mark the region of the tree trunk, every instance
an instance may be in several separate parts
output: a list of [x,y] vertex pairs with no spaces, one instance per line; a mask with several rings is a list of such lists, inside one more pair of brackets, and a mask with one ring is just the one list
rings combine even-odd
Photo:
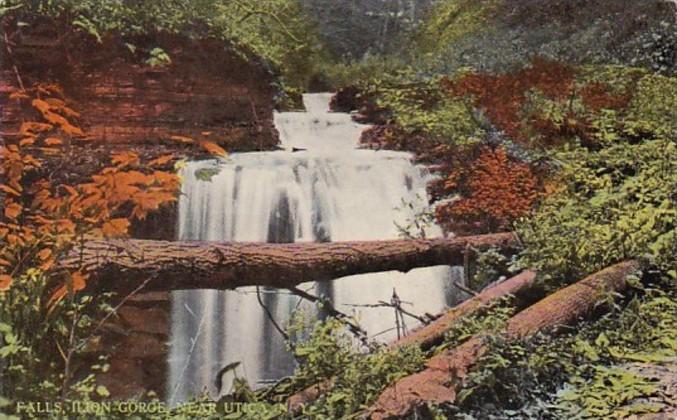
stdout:
[[[371,418],[378,419],[400,418],[411,412],[417,406],[426,402],[441,403],[455,401],[457,392],[462,386],[469,371],[480,357],[488,350],[485,334],[479,333],[459,346],[432,357],[427,363],[425,370],[401,379],[386,389],[370,410]],[[580,318],[590,314],[599,302],[605,298],[608,292],[624,290],[627,286],[627,276],[641,269],[637,261],[627,261],[610,267],[588,277],[545,298],[514,316],[508,322],[505,329],[505,337],[510,340],[515,340],[528,337],[539,331],[573,323]]]
[[[521,307],[528,305],[540,297],[539,293],[533,293],[536,272],[526,271],[518,275],[491,287],[451,309],[431,323],[416,330],[400,339],[389,344],[390,348],[395,349],[408,345],[417,345],[426,350],[441,343],[445,334],[461,319],[479,311],[499,299],[508,295],[531,296],[520,299]],[[300,412],[303,405],[309,404],[316,400],[322,394],[331,390],[333,384],[331,378],[308,387],[288,398],[287,405],[290,411],[295,414]]]
[[493,246],[510,251],[518,247],[516,238],[511,232],[486,235],[450,238],[326,243],[305,243],[283,244],[254,243],[176,242],[145,240],[89,241],[63,258],[59,266],[70,271],[80,270],[90,275],[89,287],[120,292],[135,290],[143,285],[145,291],[163,291],[185,289],[233,289],[244,286],[258,285],[289,289],[303,282],[327,280],[357,274],[395,270],[405,272],[415,268],[438,265],[457,265],[462,263],[464,254],[472,249],[484,250]]
[[390,347],[397,348],[408,345],[418,345],[425,351],[441,343],[446,333],[461,319],[475,313],[501,298],[511,295],[518,295],[522,297],[523,305],[518,304],[517,307],[523,307],[543,296],[540,292],[534,290],[536,274],[534,271],[525,271],[518,275],[487,289],[479,294],[465,301],[447,312],[430,324],[417,330],[397,341],[392,343]]

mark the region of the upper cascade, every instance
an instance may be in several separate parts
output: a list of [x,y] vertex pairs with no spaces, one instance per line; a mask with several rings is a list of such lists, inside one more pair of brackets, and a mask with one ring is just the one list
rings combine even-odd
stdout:
[[349,151],[358,148],[360,133],[369,126],[354,122],[350,114],[329,112],[329,105],[332,95],[331,93],[303,94],[303,101],[306,112],[292,112],[274,113],[275,125],[279,131],[281,146],[286,150],[292,151],[305,150],[323,154],[335,151]]

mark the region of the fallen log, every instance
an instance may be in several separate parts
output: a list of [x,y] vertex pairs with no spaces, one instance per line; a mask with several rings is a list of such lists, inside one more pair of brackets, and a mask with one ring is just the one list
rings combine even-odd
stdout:
[[[397,348],[408,345],[418,345],[425,351],[441,343],[446,333],[462,318],[475,313],[501,298],[511,295],[518,295],[527,294],[534,286],[536,275],[535,271],[524,271],[518,275],[487,289],[476,296],[465,301],[447,312],[430,324],[411,333],[392,343],[390,347]],[[529,303],[534,302],[526,299],[522,299]],[[538,295],[537,291],[534,295]]]
[[[456,401],[457,391],[461,388],[468,373],[477,361],[488,349],[485,334],[480,333],[454,349],[447,350],[429,359],[424,370],[401,379],[386,389],[369,411],[371,418],[377,420],[404,417],[416,407],[426,402],[440,403]],[[543,299],[512,317],[507,323],[504,331],[506,339],[515,340],[528,337],[537,332],[563,325],[571,324],[592,312],[599,302],[605,298],[608,292],[620,292],[627,288],[627,277],[640,269],[640,263],[636,261],[627,261],[615,265],[594,274]]]
[[[523,295],[533,289],[536,273],[532,271],[525,271],[505,281],[492,286],[476,296],[467,300],[451,309],[431,323],[418,329],[396,341],[390,343],[388,347],[395,349],[408,345],[419,345],[423,350],[427,350],[441,343],[445,334],[461,319],[479,311],[497,300],[509,295]],[[293,413],[299,413],[304,405],[310,404],[319,398],[322,394],[332,389],[332,381],[329,379],[310,386],[298,392],[287,399],[287,407]],[[524,307],[538,298],[522,299]]]
[[162,291],[186,289],[234,289],[240,287],[257,285],[288,289],[304,282],[328,280],[357,274],[395,270],[405,272],[415,268],[439,265],[460,265],[469,249],[482,250],[495,247],[508,251],[518,248],[517,239],[511,232],[486,235],[450,238],[324,243],[301,243],[285,244],[255,243],[177,242],[146,240],[100,240],[86,242],[61,259],[59,267],[72,271],[80,270],[96,280],[93,287],[100,290],[131,291],[144,284],[144,291]]

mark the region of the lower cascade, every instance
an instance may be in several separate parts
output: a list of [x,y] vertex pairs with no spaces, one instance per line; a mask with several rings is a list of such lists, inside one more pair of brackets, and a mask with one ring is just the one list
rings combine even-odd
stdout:
[[[307,111],[278,113],[275,117],[283,151],[233,154],[228,159],[191,162],[182,170],[183,184],[179,205],[178,240],[195,240],[287,243],[294,242],[399,239],[402,226],[408,225],[427,206],[426,187],[429,176],[424,168],[413,164],[409,152],[358,150],[359,134],[366,126],[354,123],[349,114],[328,112],[330,94],[306,94],[304,100]],[[302,299],[288,292],[265,288],[248,287],[232,291],[194,290],[173,292],[167,399],[170,404],[176,404],[206,392],[213,398],[228,392],[234,377],[244,378],[254,389],[292,374],[295,367],[294,359],[286,349],[284,339],[269,319],[270,315],[283,328]],[[462,281],[462,268],[439,266],[413,270],[408,273],[390,272],[358,275],[323,283],[300,285],[303,289],[330,299],[338,310],[355,316],[359,323],[375,340],[388,341],[397,337],[394,308],[365,306],[390,301],[395,291],[407,311],[415,314],[434,313],[458,302],[454,281]],[[441,236],[442,232],[436,225],[426,228],[427,237]],[[406,327],[410,329],[418,324],[413,318],[405,317]],[[220,378],[225,367],[232,367]]]

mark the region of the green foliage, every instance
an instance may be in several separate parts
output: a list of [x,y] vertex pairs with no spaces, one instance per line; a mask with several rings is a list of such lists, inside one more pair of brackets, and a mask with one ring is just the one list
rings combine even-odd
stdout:
[[465,398],[457,409],[480,418],[491,418],[507,414],[517,418],[617,418],[633,414],[651,413],[666,407],[669,402],[653,398],[659,385],[635,367],[648,364],[674,363],[674,355],[677,350],[677,297],[673,287],[667,287],[668,291],[653,288],[639,289],[637,295],[624,304],[612,304],[611,312],[595,321],[582,323],[557,337],[538,335],[520,343],[503,341],[498,337],[491,342],[491,349],[480,360],[461,393]]
[[342,60],[321,62],[318,68],[318,72],[324,76],[329,84],[334,87],[343,87],[355,84],[367,83],[370,81],[376,81],[386,75],[395,74],[406,67],[406,62],[400,57],[396,55],[387,55],[385,56],[369,56],[359,60]]
[[417,46],[430,53],[438,52],[462,38],[485,28],[491,13],[501,1],[499,0],[483,0],[477,1],[455,0],[438,1],[430,12],[429,17],[419,33]]
[[472,275],[470,276],[469,287],[474,290],[481,290],[492,282],[496,281],[502,276],[506,277],[510,275],[509,266],[511,261],[498,249],[493,248],[477,253],[475,259],[475,265],[472,269]]
[[[105,355],[100,354],[98,363],[92,365],[75,375],[74,368],[75,358],[88,354],[92,356],[91,344],[96,340],[97,320],[112,309],[106,302],[110,295],[106,294],[95,298],[89,295],[72,296],[59,302],[51,313],[44,310],[44,302],[46,279],[41,270],[29,269],[10,290],[0,294],[0,375],[2,379],[0,386],[0,398],[11,402],[0,408],[0,413],[11,414],[17,401],[42,401],[61,402],[97,400],[108,395],[108,390],[96,384],[94,373],[108,371]],[[21,413],[25,416],[40,418],[41,413]]]
[[647,75],[640,79],[627,111],[616,112],[602,110],[591,123],[598,141],[595,148],[572,145],[552,153],[552,161],[559,166],[557,182],[564,187],[547,198],[533,217],[519,224],[518,231],[527,248],[518,264],[522,267],[535,267],[547,278],[568,282],[620,260],[628,258],[648,258],[653,264],[666,272],[673,272],[677,251],[677,213],[675,193],[677,186],[677,79],[653,75]]
[[196,178],[198,180],[206,182],[211,182],[212,178],[220,173],[220,168],[200,168],[195,171],[194,175]]
[[373,95],[378,107],[386,110],[390,113],[392,122],[396,124],[410,134],[421,134],[434,142],[443,144],[464,145],[477,144],[485,132],[480,121],[474,110],[465,100],[449,96],[441,86],[442,78],[438,77],[421,79],[410,70],[401,70],[395,75],[374,79],[367,83],[364,89],[365,95]]
[[623,3],[616,0],[600,0],[593,4],[579,4],[575,7],[569,6],[567,2],[552,0],[538,2],[525,0],[508,1],[496,0],[441,0],[436,3],[428,17],[420,26],[409,60],[416,68],[450,74],[459,68],[467,66],[484,71],[499,72],[523,66],[535,56],[576,64],[621,64],[645,67],[660,74],[675,75],[677,32],[676,5],[662,0],[653,0],[641,3]]
[[434,1],[428,0],[393,1],[373,0],[359,0],[347,2],[339,2],[332,0],[303,0],[304,6],[312,16],[316,18],[324,42],[335,57],[345,59],[357,60],[399,52],[409,36],[416,30],[421,19]]
[[[408,202],[403,199],[401,201],[401,206],[396,208],[396,210],[405,211],[408,215],[413,212],[413,216],[406,219],[402,225],[396,222],[394,222],[396,228],[397,228],[399,236],[405,239],[425,239],[427,230],[435,225],[435,219],[433,210],[429,206],[419,209],[416,207],[414,202]],[[423,198],[417,195],[416,202],[423,202]]]
[[346,330],[345,325],[334,319],[329,319],[324,322],[317,322],[308,340],[296,345],[294,352],[301,365],[294,376],[300,381],[311,385],[321,379],[333,378],[333,388],[310,406],[305,407],[303,415],[315,418],[340,418],[367,408],[386,386],[402,377],[419,370],[425,361],[423,353],[418,348],[408,347],[397,350],[389,350],[375,343],[370,345],[367,354],[356,346],[355,341]]
[[677,136],[677,77],[668,77],[657,75],[647,75],[639,80],[628,112],[627,121],[623,121],[627,133],[634,136],[645,133],[652,135],[657,138],[670,138],[674,141]]
[[533,267],[549,277],[563,281],[571,281],[622,259],[648,257],[658,266],[668,269],[675,259],[675,210],[674,192],[677,187],[677,143],[669,140],[651,140],[637,145],[619,144],[595,152],[579,147],[557,153],[556,158],[563,165],[561,176],[568,186],[566,190],[554,194],[546,199],[534,216],[519,225],[518,231],[527,248],[519,262],[522,268]]
[[[656,391],[656,386],[652,381],[645,377],[620,368],[611,368],[596,366],[594,376],[588,381],[576,378],[571,382],[572,388],[560,392],[558,396],[561,402],[556,406],[559,410],[571,414],[571,418],[595,418],[611,416],[621,418],[634,414],[643,414],[660,410],[661,406],[652,406],[644,404],[630,404],[626,408],[625,404],[639,397],[649,395]],[[581,412],[581,406],[585,407]]]
[[469,316],[459,319],[445,335],[444,343],[434,350],[438,352],[448,348],[453,348],[461,344],[476,334],[481,333],[486,334],[487,337],[495,337],[503,328],[508,319],[514,314],[515,308],[510,305],[511,297],[505,297],[494,302],[484,309]]
[[299,363],[299,367],[291,378],[287,378],[268,388],[252,392],[245,383],[237,382],[235,394],[225,397],[225,401],[237,401],[256,405],[259,409],[254,413],[244,413],[234,418],[292,418],[291,413],[286,412],[285,405],[286,399],[295,392],[325,380],[331,380],[332,385],[330,390],[322,394],[319,399],[303,408],[303,418],[343,418],[358,414],[369,406],[387,385],[422,368],[425,361],[423,352],[416,347],[407,347],[396,350],[388,349],[379,344],[372,343],[367,347],[360,346],[348,331],[344,323],[334,318],[315,322],[309,332],[306,317],[301,315],[296,316],[291,323],[289,333],[294,338],[290,347]]
[[[91,35],[100,42],[105,36],[116,33],[127,39],[149,34],[162,33],[180,34],[196,38],[214,37],[225,41],[247,56],[252,53],[264,59],[282,72],[288,83],[304,86],[312,75],[314,66],[323,61],[319,40],[309,18],[298,0],[147,0],[130,2],[121,0],[11,0],[9,6],[23,6],[13,11],[20,21],[30,23],[37,16],[48,16],[57,21],[66,21],[76,29]],[[161,51],[151,50],[148,62],[151,66],[166,64],[171,59]]]
[[149,57],[145,62],[152,67],[161,67],[167,65],[171,63],[171,59],[169,55],[162,49],[157,46],[150,51]]

